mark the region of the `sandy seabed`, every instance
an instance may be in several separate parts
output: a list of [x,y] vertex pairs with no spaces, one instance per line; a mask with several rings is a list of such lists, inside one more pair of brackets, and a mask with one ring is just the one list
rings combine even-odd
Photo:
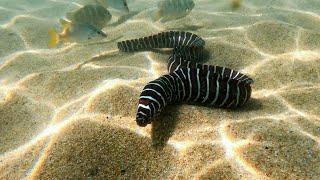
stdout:
[[[0,179],[64,179],[68,178],[81,179],[320,179],[320,0],[299,1],[263,0],[245,0],[240,8],[232,9],[229,1],[194,0],[196,6],[187,17],[166,23],[154,22],[151,17],[155,10],[157,1],[127,0],[131,12],[125,15],[110,9],[113,16],[112,22],[104,30],[109,37],[96,43],[62,45],[54,49],[48,48],[48,28],[58,26],[58,19],[68,11],[78,8],[77,4],[69,1],[56,0],[10,1],[0,0]],[[146,83],[166,73],[166,64],[169,53],[152,52],[124,53],[118,52],[116,45],[117,41],[151,35],[166,30],[181,30],[196,33],[206,40],[205,48],[210,54],[207,64],[226,66],[242,72],[254,79],[252,97],[245,107],[235,110],[229,110],[184,104],[170,106],[150,125],[145,128],[138,127],[135,122],[137,103],[140,92]],[[84,0],[75,2],[85,4]]]

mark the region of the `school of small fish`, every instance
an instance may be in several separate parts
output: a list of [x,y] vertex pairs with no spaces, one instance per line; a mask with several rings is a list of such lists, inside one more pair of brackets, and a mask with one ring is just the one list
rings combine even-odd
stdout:
[[[109,24],[112,19],[112,15],[108,9],[112,9],[118,11],[122,14],[125,13],[130,13],[129,8],[126,0],[88,0],[90,4],[87,4],[79,8],[69,12],[66,12],[65,18],[60,18],[59,22],[63,29],[61,33],[57,32],[54,28],[49,29],[49,37],[50,35],[49,46],[52,47],[56,47],[61,41],[65,44],[72,42],[81,43],[85,43],[92,40],[98,40],[107,37],[106,33],[102,31]],[[154,21],[160,20],[161,23],[178,19],[183,18],[189,14],[195,6],[194,0],[159,0],[157,7],[152,17]],[[241,4],[241,0],[231,0],[231,6],[234,8],[239,8]]]
[[50,35],[49,43],[49,47],[53,48],[57,46],[61,41],[65,44],[72,42],[83,43],[93,40],[98,40],[104,38],[108,36],[101,30],[112,20],[112,16],[108,9],[106,9],[110,7],[116,10],[123,12],[129,12],[126,0],[93,0],[95,4],[88,4],[76,10],[69,12],[67,12],[65,18],[60,18],[59,21],[63,29],[61,33],[59,33],[53,28],[49,29],[49,37]]

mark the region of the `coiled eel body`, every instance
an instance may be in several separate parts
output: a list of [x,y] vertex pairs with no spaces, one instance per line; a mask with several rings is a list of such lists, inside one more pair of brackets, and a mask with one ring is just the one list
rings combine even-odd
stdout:
[[151,123],[153,117],[161,113],[164,108],[169,104],[177,102],[194,102],[206,105],[225,108],[234,108],[239,107],[246,103],[250,98],[251,94],[251,85],[254,81],[247,76],[237,71],[224,67],[202,64],[193,62],[201,59],[205,42],[202,38],[192,33],[179,31],[169,31],[146,37],[118,42],[118,47],[120,51],[128,52],[132,52],[157,48],[173,48],[172,54],[168,60],[168,70],[169,74],[162,76],[155,80],[148,83],[144,88],[140,96],[136,119],[137,124],[143,127]]

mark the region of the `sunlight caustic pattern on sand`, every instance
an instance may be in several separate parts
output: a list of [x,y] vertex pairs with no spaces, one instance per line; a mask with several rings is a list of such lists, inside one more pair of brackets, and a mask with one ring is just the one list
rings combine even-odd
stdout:
[[[0,179],[82,178],[159,179],[307,179],[320,179],[320,34],[318,29],[320,22],[320,3],[314,0],[307,5],[295,0],[290,1],[266,0],[244,1],[238,9],[232,9],[227,1],[219,0],[214,3],[208,0],[194,0],[196,5],[192,12],[184,18],[166,23],[153,22],[151,10],[144,6],[156,6],[157,1],[127,0],[133,12],[125,16],[117,11],[110,10],[113,15],[111,25],[103,29],[109,36],[106,40],[82,45],[74,43],[54,49],[48,48],[48,28],[57,26],[58,19],[68,11],[73,10],[87,1],[81,0],[72,2],[35,0],[36,4],[32,4],[28,1],[22,2],[17,6],[15,2],[0,2],[0,33],[0,145]],[[170,51],[160,50],[132,53],[124,53],[117,51],[116,41],[141,37],[171,29],[194,32],[204,38],[206,42],[205,48],[210,55],[205,63],[215,65],[226,66],[245,73],[254,79],[252,98],[245,107],[235,110],[229,110],[183,104],[169,106],[149,127],[141,128],[136,125],[135,118],[139,94],[146,83],[166,73],[166,66]],[[51,12],[47,7],[58,10]]]

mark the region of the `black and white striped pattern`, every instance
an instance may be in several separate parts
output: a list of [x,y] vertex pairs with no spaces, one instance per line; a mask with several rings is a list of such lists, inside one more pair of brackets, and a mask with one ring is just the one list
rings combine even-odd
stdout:
[[154,35],[137,39],[128,40],[119,42],[117,44],[119,50],[122,51],[127,52],[131,52],[150,49],[155,48],[165,48],[186,47],[200,47],[204,46],[205,42],[202,38],[194,34],[188,32],[176,31],[167,31],[169,32],[164,32]]
[[148,83],[144,88],[140,96],[136,121],[139,126],[145,126],[150,123],[152,118],[160,113],[166,105],[175,102],[195,102],[208,105],[225,108],[234,108],[243,105],[251,97],[251,87],[249,81],[245,81],[233,79],[214,72],[198,68],[179,68],[178,70],[174,71],[168,75],[165,75],[155,80]]
[[204,55],[203,50],[203,46],[183,47],[185,46],[181,47],[175,47],[173,50],[172,56],[173,55],[175,55],[175,57],[178,57],[184,60],[189,61],[201,61],[203,59]]
[[175,54],[174,54],[170,56],[168,62],[168,72],[171,73],[179,69],[184,67],[191,68],[197,68],[213,72],[214,73],[220,74],[223,77],[225,77],[237,80],[244,81],[248,81],[249,83],[253,83],[253,80],[246,75],[243,74],[238,71],[233,70],[229,68],[218,66],[209,65],[205,64],[195,63],[194,62],[185,60],[185,58],[183,58]]
[[251,84],[253,80],[247,76],[237,71],[224,67],[201,64],[191,61],[201,60],[203,56],[203,47],[205,43],[202,38],[194,34],[188,32],[174,31],[169,32],[164,32],[154,35],[142,38],[118,42],[118,47],[120,51],[131,52],[156,48],[173,48],[173,52],[168,61],[168,70],[170,74],[161,77],[148,83],[144,88],[140,96],[136,121],[139,126],[145,126],[150,123],[153,117],[157,115],[169,104],[175,102],[195,102],[208,105],[225,108],[233,108],[241,106],[248,101],[251,95]]

